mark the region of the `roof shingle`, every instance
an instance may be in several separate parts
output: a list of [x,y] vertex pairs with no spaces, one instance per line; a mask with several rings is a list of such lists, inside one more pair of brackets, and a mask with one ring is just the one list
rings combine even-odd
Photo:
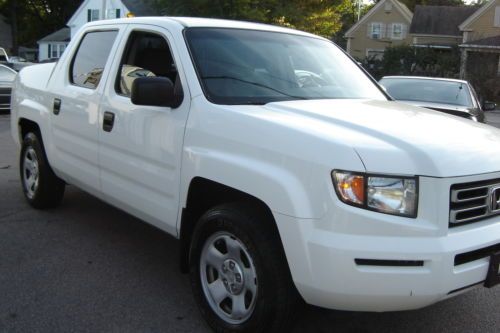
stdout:
[[476,11],[478,10],[478,7],[470,6],[428,6],[416,5],[410,29],[410,33],[413,34],[438,35],[457,36],[461,36],[458,26]]
[[71,36],[70,29],[71,28],[65,27],[53,33],[52,33],[45,37],[39,40],[38,42],[65,42],[70,41]]

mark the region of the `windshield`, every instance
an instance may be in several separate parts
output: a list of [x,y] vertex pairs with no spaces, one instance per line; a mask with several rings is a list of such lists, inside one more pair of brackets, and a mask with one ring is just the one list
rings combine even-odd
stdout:
[[317,38],[274,32],[233,29],[210,28],[189,28],[185,34],[202,87],[207,98],[215,104],[263,104],[276,101],[307,99],[371,99],[386,100],[385,96],[363,71],[337,47],[333,43]]
[[436,103],[456,105],[470,107],[472,104],[468,87],[466,84],[460,82],[440,80],[401,78],[383,78],[380,82],[387,90],[387,91],[395,100],[418,101],[422,101]]

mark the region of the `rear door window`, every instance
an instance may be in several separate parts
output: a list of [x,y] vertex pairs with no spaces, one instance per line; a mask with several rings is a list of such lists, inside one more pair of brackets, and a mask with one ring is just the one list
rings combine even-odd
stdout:
[[118,33],[118,31],[98,31],[85,34],[73,59],[70,69],[70,80],[72,84],[83,87],[93,89],[97,88],[101,79],[105,66]]

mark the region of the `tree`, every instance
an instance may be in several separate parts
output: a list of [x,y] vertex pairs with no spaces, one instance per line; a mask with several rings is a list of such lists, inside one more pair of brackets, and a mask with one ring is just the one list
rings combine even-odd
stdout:
[[464,0],[399,0],[400,2],[404,4],[413,12],[414,12],[415,6],[418,5],[422,5],[443,6],[461,6],[465,5],[465,4]]
[[245,20],[267,23],[276,24],[307,31],[329,38],[330,38],[341,29],[342,25],[343,11],[347,9],[346,2],[353,2],[353,0],[158,0],[159,5],[163,8],[166,14],[171,15],[206,17]]
[[22,1],[14,0],[0,0],[0,12],[5,16],[12,27],[13,47],[13,52],[17,54],[18,45],[35,46],[37,40],[65,26],[67,22],[81,3],[81,0],[26,0]]

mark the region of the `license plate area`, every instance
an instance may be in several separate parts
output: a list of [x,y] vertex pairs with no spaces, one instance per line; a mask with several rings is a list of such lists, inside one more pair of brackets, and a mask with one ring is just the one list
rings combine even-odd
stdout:
[[490,263],[487,276],[485,282],[485,287],[486,287],[490,288],[499,284],[500,284],[500,252],[496,252],[498,253],[492,254],[490,259]]

